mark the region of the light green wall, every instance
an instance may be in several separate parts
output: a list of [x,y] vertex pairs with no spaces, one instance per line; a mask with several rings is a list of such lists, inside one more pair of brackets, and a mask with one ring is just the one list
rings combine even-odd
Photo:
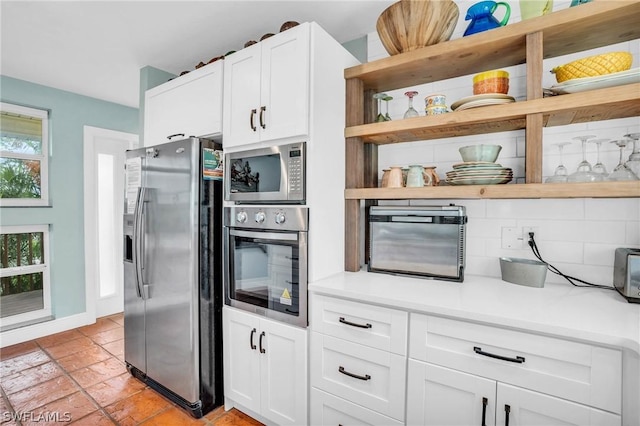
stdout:
[[342,46],[352,54],[357,59],[362,63],[366,63],[368,60],[367,40],[367,36],[365,36],[360,38],[349,41],[342,44]]
[[0,208],[0,225],[50,224],[50,268],[53,314],[58,318],[85,312],[85,294],[83,184],[83,125],[137,134],[139,130],[138,109],[96,99],[0,75],[0,99],[4,102],[13,103],[35,108],[50,110],[50,140],[49,177],[50,207],[38,207],[20,208],[6,207]]

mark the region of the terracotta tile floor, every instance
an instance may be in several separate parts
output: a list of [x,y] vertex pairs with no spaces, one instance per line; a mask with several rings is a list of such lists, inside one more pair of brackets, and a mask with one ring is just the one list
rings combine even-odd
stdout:
[[236,409],[225,412],[221,406],[198,421],[192,418],[174,404],[143,384],[128,373],[124,364],[123,315],[117,314],[112,316],[101,318],[95,324],[0,349],[0,382],[1,386],[0,419],[1,426],[24,425],[61,425],[65,424],[98,426],[107,425],[185,425],[252,426],[261,424]]

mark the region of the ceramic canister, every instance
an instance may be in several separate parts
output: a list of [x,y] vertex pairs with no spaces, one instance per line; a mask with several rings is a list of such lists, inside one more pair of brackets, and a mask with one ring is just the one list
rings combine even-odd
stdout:
[[446,97],[445,95],[435,94],[437,95],[432,95],[425,97],[425,106],[426,108],[436,106],[446,106]]
[[446,106],[430,106],[432,107],[428,107],[425,109],[426,115],[437,115],[447,113],[448,111]]

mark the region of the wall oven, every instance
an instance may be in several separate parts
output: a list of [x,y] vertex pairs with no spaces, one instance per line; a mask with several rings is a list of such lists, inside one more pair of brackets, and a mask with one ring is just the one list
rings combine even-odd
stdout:
[[224,180],[225,184],[225,200],[241,203],[276,203],[305,204],[306,156],[306,142],[296,143],[228,153],[225,154]]
[[223,215],[225,256],[224,269],[224,296],[226,304],[274,319],[302,327],[307,327],[307,255],[308,208],[300,206],[266,207],[245,205],[239,206],[225,207]]

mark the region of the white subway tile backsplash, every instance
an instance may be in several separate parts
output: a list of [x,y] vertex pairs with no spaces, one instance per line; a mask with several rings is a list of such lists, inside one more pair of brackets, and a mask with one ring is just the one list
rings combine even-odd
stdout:
[[503,218],[508,219],[513,218],[522,219],[526,218],[537,219],[544,219],[567,220],[580,219],[584,218],[584,204],[582,199],[518,199],[514,200],[492,200],[487,205],[487,217]]
[[616,248],[621,246],[618,244],[607,244],[599,243],[597,244],[589,243],[584,244],[584,263],[587,265],[591,265],[608,266],[613,267],[614,261],[614,253]]
[[584,244],[579,242],[553,241],[541,241],[536,238],[536,243],[538,247],[540,255],[545,261],[551,263],[560,262],[580,264],[583,264],[584,254]]
[[640,247],[640,221],[627,221],[626,224],[626,231],[625,246],[628,247],[633,246]]
[[626,223],[623,221],[582,221],[584,231],[583,236],[585,243],[616,244],[620,245],[625,243],[626,237]]
[[[552,262],[553,266],[559,269],[563,274],[580,279],[590,283],[599,285],[612,286],[613,278],[613,267],[596,265],[585,265],[557,263]],[[552,283],[563,284],[572,287],[574,286],[564,278],[549,271],[548,272],[545,282]],[[611,290],[591,288],[582,288],[586,292],[606,292]],[[576,281],[573,281],[577,284],[584,285]]]
[[586,219],[591,220],[602,220],[606,221],[615,220],[636,221],[640,220],[640,198],[622,198],[618,199],[585,199]]
[[492,238],[501,237],[502,227],[513,227],[516,223],[515,219],[508,221],[497,219],[469,218],[469,220],[466,229],[468,238]]

